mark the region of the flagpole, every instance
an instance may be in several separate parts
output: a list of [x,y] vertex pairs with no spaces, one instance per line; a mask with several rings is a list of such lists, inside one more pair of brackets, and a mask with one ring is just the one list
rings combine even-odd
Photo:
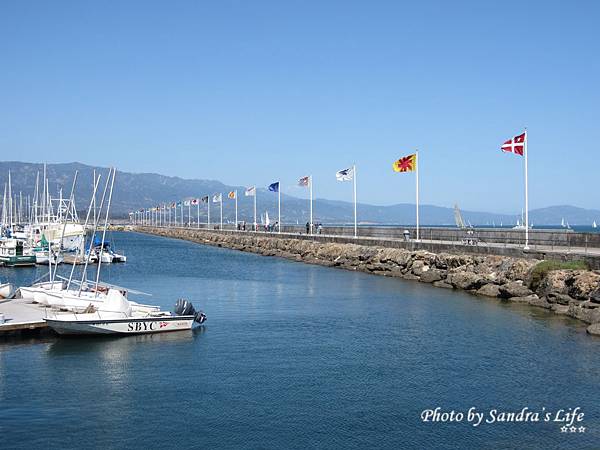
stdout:
[[223,228],[223,205],[222,192],[220,195],[220,229],[222,232]]
[[356,165],[353,165],[353,189],[354,211],[354,236],[356,239],[357,235],[357,194],[356,180],[357,176],[356,169]]
[[418,151],[417,149],[415,153],[416,171],[416,240],[420,242],[419,216],[419,168],[420,164],[418,156]]
[[197,199],[197,227],[199,230],[200,226],[200,199]]
[[310,228],[310,233],[312,236],[313,232],[313,178],[311,174],[310,179]]
[[191,229],[192,218],[191,220],[191,200],[189,200],[188,207],[188,225]]
[[254,193],[254,229],[253,231],[257,232],[257,193],[256,188],[255,186]]
[[212,200],[212,199],[209,195],[207,198],[207,205],[208,209],[207,218],[207,229],[210,229],[210,203]]
[[278,233],[281,233],[281,185],[279,180],[278,183]]
[[236,231],[238,227],[238,193],[236,189],[235,191],[235,227]]
[[181,205],[181,226],[183,229],[184,225],[184,203],[182,200]]
[[529,250],[529,234],[528,201],[528,143],[527,128],[525,128],[524,151],[524,157],[525,177],[524,182],[525,180],[525,243],[524,250]]

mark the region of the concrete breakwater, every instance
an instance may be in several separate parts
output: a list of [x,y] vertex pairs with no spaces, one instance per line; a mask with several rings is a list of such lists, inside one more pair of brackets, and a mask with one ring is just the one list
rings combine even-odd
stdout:
[[542,308],[577,319],[589,324],[587,332],[600,335],[600,271],[566,269],[542,270],[542,260],[493,255],[435,253],[424,250],[413,250],[359,245],[348,243],[328,243],[271,234],[223,232],[192,229],[181,229],[137,227],[136,231],[261,254],[267,256],[276,256],[309,263],[407,279],[432,284],[438,288],[459,289],[478,295],[500,299],[504,301],[523,303]]

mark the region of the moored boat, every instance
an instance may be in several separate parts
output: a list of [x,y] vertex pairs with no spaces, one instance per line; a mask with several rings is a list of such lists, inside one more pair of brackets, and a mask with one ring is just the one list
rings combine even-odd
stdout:
[[13,295],[15,291],[14,286],[12,283],[0,283],[0,298],[6,299],[7,298],[11,298]]
[[35,254],[31,250],[26,248],[24,241],[13,238],[0,240],[0,263],[1,263],[7,266],[35,266],[36,260]]
[[179,300],[176,305],[174,314],[164,311],[144,312],[135,310],[127,299],[117,290],[111,289],[103,303],[94,312],[74,313],[59,313],[45,318],[48,326],[61,335],[120,335],[143,334],[187,330],[191,329],[195,324],[203,324],[207,316],[202,312],[196,312],[191,303],[185,300]]

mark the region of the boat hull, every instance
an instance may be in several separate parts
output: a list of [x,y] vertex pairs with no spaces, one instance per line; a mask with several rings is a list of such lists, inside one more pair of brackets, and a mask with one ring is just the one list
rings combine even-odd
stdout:
[[8,298],[13,296],[14,292],[14,286],[10,283],[6,283],[4,284],[0,284],[0,298]]
[[35,255],[25,255],[21,256],[0,256],[0,262],[6,266],[14,267],[29,266],[34,266],[36,263],[36,259]]
[[167,316],[165,317],[154,317],[113,319],[101,320],[103,319],[84,320],[45,319],[49,327],[61,335],[129,335],[148,334],[175,331],[190,330],[194,323],[194,316]]

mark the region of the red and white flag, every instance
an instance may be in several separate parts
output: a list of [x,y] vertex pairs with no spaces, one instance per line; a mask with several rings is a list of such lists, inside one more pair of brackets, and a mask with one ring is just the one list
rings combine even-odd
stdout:
[[501,146],[501,150],[506,153],[512,153],[523,156],[526,137],[526,133],[517,136],[507,141]]

